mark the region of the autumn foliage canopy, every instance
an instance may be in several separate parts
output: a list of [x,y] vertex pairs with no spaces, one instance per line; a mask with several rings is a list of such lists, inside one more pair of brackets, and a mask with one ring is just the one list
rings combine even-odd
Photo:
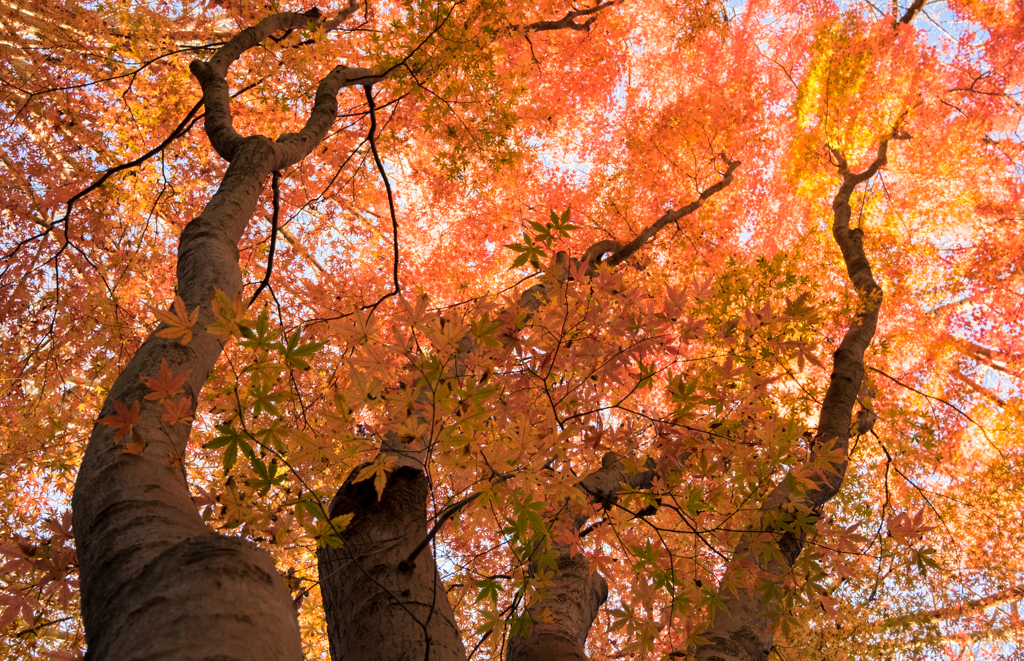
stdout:
[[0,6],[0,511],[0,655],[9,658],[260,658],[609,659],[831,659],[1016,657],[1023,630],[1015,603],[1024,595],[1024,374],[1023,5],[1009,0],[820,1],[614,0],[598,3],[374,0],[332,4],[4,1]]

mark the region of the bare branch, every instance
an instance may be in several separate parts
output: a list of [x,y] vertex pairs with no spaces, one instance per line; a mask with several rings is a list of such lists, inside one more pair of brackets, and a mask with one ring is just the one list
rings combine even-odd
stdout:
[[393,234],[393,291],[383,297],[381,301],[390,296],[400,294],[399,271],[399,243],[398,226],[392,189],[377,148],[375,134],[377,127],[376,108],[371,85],[365,85],[364,90],[370,111],[371,125],[368,135],[368,139],[374,159],[386,189]]
[[648,241],[655,237],[664,227],[685,217],[697,210],[711,197],[732,183],[734,179],[734,172],[742,163],[737,160],[732,160],[723,152],[720,156],[728,167],[721,180],[701,192],[696,200],[679,209],[666,212],[663,216],[642,231],[639,235],[608,258],[607,263],[610,268],[619,264],[632,255]]
[[324,22],[321,25],[325,31],[330,32],[339,26],[359,9],[360,5],[359,0],[349,0],[349,4],[342,10],[334,18]]
[[1002,352],[979,345],[966,339],[950,336],[953,341],[964,349],[970,358],[991,368],[1019,379],[1023,377],[1019,373],[1014,371],[1006,361],[1006,357]]
[[384,80],[388,72],[380,73],[373,69],[349,67],[341,64],[321,80],[315,95],[313,108],[303,128],[297,133],[287,133],[280,136],[277,140],[278,145],[289,147],[289,154],[282,156],[286,159],[279,164],[279,169],[287,167],[297,162],[323,140],[337,116],[337,94],[343,87],[366,86]]
[[196,116],[203,103],[202,100],[196,103],[179,124],[168,136],[164,141],[146,153],[131,161],[117,165],[106,170],[94,181],[67,201],[63,217],[49,224],[42,224],[44,230],[18,243],[16,247],[3,258],[7,261],[26,244],[48,234],[58,225],[63,224],[66,238],[70,236],[69,220],[75,203],[98,188],[112,176],[122,171],[136,167],[163,151],[176,139],[186,134],[202,115]]
[[233,128],[233,120],[230,109],[227,76],[228,67],[247,50],[256,46],[266,38],[278,31],[301,28],[310,23],[310,17],[297,13],[278,13],[267,17],[255,25],[240,32],[231,39],[207,62],[196,60],[190,64],[190,69],[202,87],[204,102],[206,106],[206,131],[215,152],[229,162],[243,139]]
[[1024,586],[1017,585],[979,598],[958,603],[954,605],[918,613],[906,619],[901,618],[901,622],[928,623],[950,620],[967,614],[1018,601],[1024,599]]
[[921,10],[922,10],[925,4],[926,0],[915,0],[899,20],[899,24],[910,24]]
[[[480,490],[444,508],[437,517],[435,524],[424,539],[413,549],[403,562],[398,565],[399,569],[403,571],[411,571],[418,556],[432,541],[446,522],[464,508],[484,494],[487,490]],[[512,473],[500,476],[489,485],[493,486],[510,479],[515,475]]]
[[[553,548],[549,545],[548,550],[554,553],[558,570],[547,589],[551,597],[532,601],[527,608],[534,622],[527,636],[513,636],[509,638],[506,658],[510,661],[526,661],[536,659],[559,659],[567,661],[584,661],[588,658],[584,647],[588,634],[598,610],[606,601],[608,593],[607,581],[598,573],[590,571],[589,564],[582,553],[572,554],[568,546],[556,543]],[[615,505],[624,486],[633,489],[649,488],[655,476],[655,461],[649,458],[644,461],[641,470],[629,473],[621,456],[609,451],[602,457],[602,467],[588,475],[578,484],[578,488],[585,493],[589,502],[602,504],[606,510]],[[566,507],[572,526],[578,531],[586,522],[591,513],[567,500]],[[544,619],[540,614],[549,611],[552,617]],[[532,561],[530,571],[535,572],[537,563]]]
[[270,246],[268,256],[268,260],[265,274],[259,286],[251,298],[247,307],[251,307],[261,293],[269,284],[272,273],[279,219],[280,205],[280,170],[275,170],[272,175],[273,209],[271,222],[271,226]]
[[[618,0],[610,0],[588,9],[568,11],[563,18],[556,21],[540,21],[517,27],[528,33],[532,32],[555,31],[565,29],[577,31],[588,31],[597,18],[598,12],[615,5]],[[579,18],[589,16],[583,23],[577,23],[575,19]]]
[[1002,407],[1006,405],[1007,402],[990,389],[986,388],[964,374],[958,369],[954,369],[949,372],[955,379],[963,383],[972,390]]

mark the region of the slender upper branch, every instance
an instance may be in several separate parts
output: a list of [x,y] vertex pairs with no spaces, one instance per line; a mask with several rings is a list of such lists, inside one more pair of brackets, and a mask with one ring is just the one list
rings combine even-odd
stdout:
[[[556,21],[537,21],[521,27],[527,32],[553,31],[567,29],[578,31],[587,31],[596,20],[599,12],[616,4],[618,0],[610,0],[587,9],[568,11],[564,17]],[[587,16],[590,17],[581,23],[577,23],[575,19]]]
[[280,171],[275,170],[272,175],[273,210],[272,214],[270,244],[269,248],[267,265],[265,275],[257,289],[250,299],[247,307],[251,307],[263,290],[269,286],[273,270],[276,241],[279,229],[280,201]]
[[910,24],[916,16],[923,8],[927,0],[915,0],[906,11],[899,21],[900,24]]
[[614,267],[632,255],[666,226],[677,221],[699,209],[704,203],[708,199],[729,185],[733,182],[735,170],[740,166],[741,162],[737,160],[730,160],[726,154],[722,152],[721,157],[728,167],[721,180],[701,192],[696,200],[678,209],[666,212],[663,216],[643,230],[638,236],[615,252],[607,261],[608,267]]
[[399,276],[399,228],[397,220],[394,198],[392,188],[377,147],[375,134],[378,126],[376,114],[376,106],[372,91],[372,85],[364,85],[364,90],[370,113],[371,123],[367,139],[371,147],[372,154],[379,173],[385,186],[389,207],[389,211],[392,225],[393,261],[393,291],[390,295],[398,295],[401,291]]

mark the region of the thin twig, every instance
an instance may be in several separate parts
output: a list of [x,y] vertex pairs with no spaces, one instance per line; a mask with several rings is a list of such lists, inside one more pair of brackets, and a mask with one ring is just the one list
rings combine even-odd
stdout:
[[394,289],[375,303],[374,308],[386,299],[400,293],[399,270],[399,243],[398,226],[392,189],[377,148],[375,134],[377,126],[376,107],[372,92],[372,85],[365,85],[364,90],[368,102],[371,121],[368,137],[374,159],[386,189],[393,232],[393,273]]
[[[418,556],[430,543],[436,536],[443,524],[463,508],[473,502],[486,491],[479,491],[445,508],[440,514],[436,523],[424,539],[412,550],[407,558],[399,565],[399,569],[405,571],[411,571]],[[513,474],[501,475],[491,486],[499,484],[511,478]]]
[[248,303],[247,307],[251,307],[261,293],[269,284],[272,273],[278,229],[280,206],[280,170],[275,170],[272,174],[273,208],[271,223],[270,247],[269,248],[267,265],[264,277],[256,291]]
[[1006,458],[1005,453],[989,438],[988,433],[984,426],[978,422],[963,410],[957,406],[945,399],[928,394],[903,382],[880,369],[868,365],[867,368],[884,376],[898,385],[903,387],[927,399],[939,402],[947,406],[956,412],[979,429],[987,442],[1001,457]]

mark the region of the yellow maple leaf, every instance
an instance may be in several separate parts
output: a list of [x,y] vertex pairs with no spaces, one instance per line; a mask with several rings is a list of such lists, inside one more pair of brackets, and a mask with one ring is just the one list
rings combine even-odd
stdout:
[[246,318],[246,307],[240,297],[236,297],[233,301],[222,291],[214,286],[214,296],[212,300],[213,313],[217,319],[215,323],[208,325],[206,329],[209,333],[216,335],[221,343],[225,344],[233,337],[243,337],[238,322]]
[[373,477],[375,488],[380,501],[386,483],[387,477],[387,473],[392,471],[397,466],[398,458],[392,455],[382,454],[378,454],[373,462],[361,470],[354,481],[357,483]]
[[147,306],[159,321],[170,326],[155,333],[159,337],[173,339],[181,337],[181,345],[187,345],[192,337],[191,328],[198,322],[199,307],[197,306],[190,315],[184,302],[178,294],[173,303],[171,312],[165,312],[151,306]]
[[334,441],[326,435],[311,435],[296,429],[289,429],[286,435],[295,442],[295,447],[289,451],[289,460],[297,464],[309,461],[314,467],[342,461],[342,457],[334,450]]
[[343,544],[340,534],[349,524],[354,516],[354,513],[349,513],[334,518],[329,521],[323,520],[315,520],[308,524],[302,525],[306,531],[316,542],[318,548],[326,546],[332,546],[337,548],[341,548]]

